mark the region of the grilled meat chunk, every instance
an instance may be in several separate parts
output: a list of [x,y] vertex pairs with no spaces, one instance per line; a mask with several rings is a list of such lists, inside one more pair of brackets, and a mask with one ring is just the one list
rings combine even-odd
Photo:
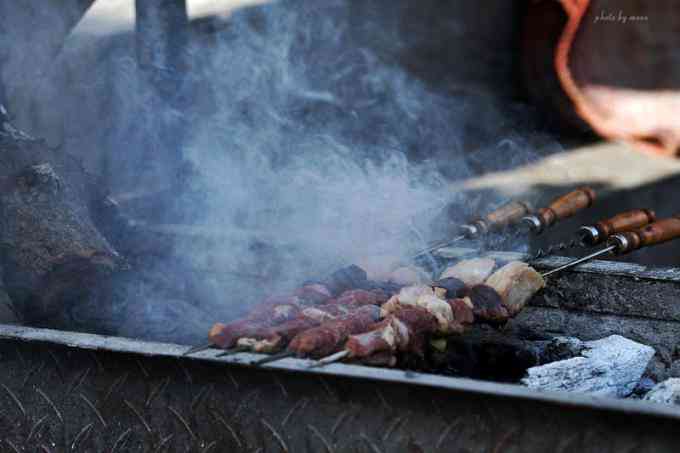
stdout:
[[441,334],[457,334],[463,332],[463,326],[457,322],[454,318],[452,309],[448,302],[433,295],[428,295],[426,294],[419,297],[416,305],[425,309],[436,318],[438,325],[437,332]]
[[482,283],[487,279],[492,272],[496,264],[493,259],[483,258],[476,258],[474,259],[463,260],[445,270],[440,276],[440,280],[450,277],[456,278],[464,282],[469,287]]
[[348,307],[358,307],[366,305],[380,305],[386,302],[389,297],[387,293],[380,289],[367,290],[359,289],[344,291],[334,302],[336,304]]
[[404,306],[384,320],[372,326],[368,332],[350,336],[345,346],[352,358],[365,358],[383,352],[393,353],[397,351],[414,353],[423,357],[427,337],[438,329],[437,319],[426,310],[418,307]]
[[466,296],[468,289],[467,285],[461,280],[457,278],[453,277],[447,277],[433,282],[431,286],[436,289],[441,288],[445,290],[444,298],[448,299],[461,298]]
[[278,296],[274,298],[269,298],[262,303],[257,305],[253,311],[245,318],[239,319],[226,324],[220,323],[216,323],[209,331],[209,341],[218,347],[225,349],[233,348],[239,338],[246,337],[250,337],[260,331],[296,318],[301,313],[302,309],[298,304],[299,298],[292,296],[282,297]]
[[417,285],[415,286],[410,286],[402,288],[397,296],[399,302],[403,305],[416,305],[419,298],[424,295],[435,295],[434,289],[430,286],[424,285]]
[[452,309],[453,315],[455,321],[462,326],[473,324],[476,320],[475,313],[474,315],[473,305],[468,298],[462,299],[458,298],[448,300],[448,303]]
[[379,367],[393,367],[397,365],[397,357],[393,353],[389,352],[382,352],[363,358],[359,360],[362,365]]
[[502,299],[498,292],[492,287],[484,284],[480,284],[472,287],[469,292],[467,299],[471,302],[475,318],[481,321],[494,325],[501,325],[506,323],[509,318],[509,311],[503,303]]
[[288,349],[294,352],[301,357],[309,357],[318,358],[326,356],[336,351],[342,347],[348,336],[367,331],[369,327],[379,320],[381,316],[381,311],[379,307],[374,305],[368,305],[361,307],[349,314],[338,319],[324,323],[317,327],[305,331],[295,336],[289,345]]
[[486,280],[486,284],[496,290],[508,312],[511,317],[520,312],[533,295],[545,286],[545,281],[538,272],[526,263],[514,261],[507,264],[495,272]]
[[301,309],[301,299],[296,296],[272,296],[267,298],[262,302],[256,305],[250,309],[246,319],[255,320],[260,320],[271,319],[275,322],[280,318],[284,320],[291,319],[291,314],[294,314]]
[[307,284],[298,289],[294,293],[294,295],[300,298],[302,302],[311,305],[315,305],[325,303],[332,297],[330,290],[321,284],[315,283],[313,284]]

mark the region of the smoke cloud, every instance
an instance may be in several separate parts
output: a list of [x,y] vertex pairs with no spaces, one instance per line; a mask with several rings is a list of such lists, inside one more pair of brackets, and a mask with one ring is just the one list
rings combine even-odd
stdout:
[[[479,172],[525,163],[539,156],[530,139],[512,132],[527,119],[524,111],[506,100],[507,109],[472,80],[461,84],[462,61],[436,81],[400,61],[404,53],[416,51],[420,36],[375,20],[377,12],[359,2],[335,1],[318,2],[283,2],[239,10],[229,18],[202,25],[215,28],[214,33],[202,33],[201,24],[195,25],[184,58],[188,67],[173,74],[176,92],[162,92],[136,63],[131,38],[122,36],[97,51],[95,77],[72,83],[82,76],[82,62],[66,67],[66,75],[42,95],[60,105],[60,114],[82,119],[81,124],[66,124],[64,138],[74,147],[85,143],[104,152],[88,161],[115,191],[160,187],[182,187],[164,200],[162,213],[138,211],[130,214],[145,225],[192,224],[194,233],[176,235],[171,255],[147,264],[144,275],[123,283],[116,321],[106,320],[125,335],[178,340],[204,336],[209,322],[228,319],[264,294],[282,291],[350,263],[360,263],[375,272],[385,269],[450,229],[435,220],[452,215],[463,220],[484,205],[505,201],[499,196],[471,197],[456,189],[456,182]],[[487,79],[501,78],[507,73],[510,56],[496,51],[502,58],[490,62],[483,71]],[[168,156],[168,143],[180,143],[184,161],[176,168]],[[443,25],[457,33],[465,17],[440,18]],[[387,16],[404,14],[385,5],[373,5]]]

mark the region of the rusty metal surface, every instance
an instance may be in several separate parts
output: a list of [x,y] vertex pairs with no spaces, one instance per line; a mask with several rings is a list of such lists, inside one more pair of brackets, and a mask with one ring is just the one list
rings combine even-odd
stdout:
[[655,451],[674,451],[680,436],[680,411],[640,402],[607,400],[534,393],[522,387],[338,364],[315,372],[301,372],[307,361],[287,360],[267,368],[258,369],[238,364],[253,355],[216,359],[211,350],[193,359],[181,358],[182,346],[0,325],[0,359],[3,372],[0,378],[0,451],[185,452],[401,452],[460,451],[509,452],[532,451]]

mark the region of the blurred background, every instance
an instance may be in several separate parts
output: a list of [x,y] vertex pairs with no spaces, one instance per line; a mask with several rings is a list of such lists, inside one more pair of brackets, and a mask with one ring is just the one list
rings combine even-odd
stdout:
[[[598,190],[598,202],[544,237],[533,239],[532,249],[569,238],[577,227],[627,209],[652,208],[662,217],[678,212],[674,195],[680,172],[679,152],[680,60],[673,41],[680,19],[672,1],[537,1],[279,0],[46,0],[42,2],[1,2],[0,14],[0,99],[17,127],[78,158],[134,224],[144,226],[152,234],[172,234],[174,254],[190,259],[193,269],[209,269],[234,276],[231,283],[200,281],[200,292],[224,294],[224,288],[242,291],[245,279],[275,273],[290,282],[316,271],[382,253],[398,256],[432,239],[453,234],[455,225],[510,199],[526,199],[537,205],[585,183]],[[647,264],[679,265],[679,243],[635,253],[622,259]],[[154,241],[138,241],[133,246],[112,232],[113,243],[125,253],[156,254]],[[154,263],[155,280],[174,278],[165,260]],[[525,251],[525,242],[508,245]]]

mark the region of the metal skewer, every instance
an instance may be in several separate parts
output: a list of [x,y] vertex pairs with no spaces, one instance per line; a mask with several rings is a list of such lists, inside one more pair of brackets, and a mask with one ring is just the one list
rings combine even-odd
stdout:
[[617,249],[618,245],[611,245],[602,250],[592,253],[584,257],[579,258],[570,262],[566,264],[541,274],[544,278],[548,276],[569,268],[576,266],[582,263],[603,255],[605,255],[613,252]]
[[422,250],[415,254],[411,256],[411,260],[414,260],[421,256],[429,254],[433,252],[442,248],[450,246],[459,241],[468,237],[464,234],[463,234],[449,241],[444,242],[440,242],[434,245]]
[[350,350],[342,350],[319,360],[308,367],[310,369],[322,367],[333,363],[338,362],[350,355]]
[[635,230],[643,227],[655,221],[657,216],[653,211],[645,209],[634,209],[616,215],[610,218],[600,220],[594,224],[580,227],[576,234],[577,237],[569,241],[551,245],[545,249],[540,248],[532,258],[534,260],[551,254],[555,251],[561,251],[569,248],[593,246],[604,243],[615,234]]
[[222,357],[250,351],[252,349],[248,346],[238,346],[231,349],[226,350],[217,354],[215,357]]
[[425,249],[411,256],[412,260],[453,244],[464,239],[473,239],[484,235],[494,231],[498,231],[521,220],[525,216],[531,212],[531,206],[525,202],[513,201],[503,205],[481,218],[472,221],[468,224],[463,225],[459,227],[461,234],[453,239],[440,242]]
[[282,352],[268,356],[258,360],[251,362],[251,365],[255,365],[258,366],[266,364],[272,362],[295,356],[295,352],[289,351],[282,351]]
[[632,231],[615,234],[609,239],[605,248],[542,274],[543,278],[566,269],[573,267],[597,257],[608,254],[623,255],[644,247],[661,244],[680,237],[680,214],[673,217],[651,223],[642,228]]
[[210,349],[214,347],[214,343],[207,343],[209,344],[204,344],[192,347],[183,353],[182,352],[182,356],[186,356]]

